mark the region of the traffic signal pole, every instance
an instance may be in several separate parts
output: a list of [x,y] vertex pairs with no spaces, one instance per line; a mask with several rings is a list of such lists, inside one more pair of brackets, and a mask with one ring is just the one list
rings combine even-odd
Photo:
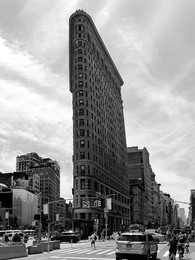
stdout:
[[44,210],[48,211],[43,213],[46,214],[48,214],[48,254],[49,252],[50,238],[50,222],[49,215],[50,217],[49,212],[49,204],[58,203],[56,202],[62,201],[64,200],[60,199],[58,200],[49,202],[43,205],[44,206]]
[[113,199],[110,197],[115,196],[117,195],[113,193],[114,194],[110,194],[105,196],[105,195],[98,192],[97,191],[96,195],[101,197],[102,196],[104,197],[105,201],[104,215],[105,221],[105,238],[107,241],[108,235],[108,211],[112,209],[112,201],[109,202],[111,203],[108,203],[110,199],[111,200]]

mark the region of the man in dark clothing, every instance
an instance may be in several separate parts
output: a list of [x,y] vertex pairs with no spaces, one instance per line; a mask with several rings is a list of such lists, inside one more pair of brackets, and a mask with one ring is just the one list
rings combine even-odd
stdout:
[[13,237],[12,241],[17,243],[21,242],[21,239],[19,234],[17,232]]
[[170,241],[169,242],[170,247],[169,250],[169,259],[175,260],[176,258],[176,254],[177,250],[178,242],[175,235],[174,235]]
[[185,234],[181,233],[178,237],[178,242],[179,240],[178,246],[178,250],[181,251],[181,254],[183,258],[185,247],[186,238]]

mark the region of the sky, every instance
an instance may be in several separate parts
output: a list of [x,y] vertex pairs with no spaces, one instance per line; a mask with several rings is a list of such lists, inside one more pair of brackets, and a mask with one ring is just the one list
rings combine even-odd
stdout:
[[[127,147],[136,146],[142,148],[146,147],[150,155],[150,164],[162,191],[170,194],[175,201],[189,202],[191,189],[195,189],[195,128],[194,124],[195,112],[195,36],[194,32],[195,22],[195,1],[168,0],[46,0],[0,0],[0,147],[0,171],[4,173],[16,171],[16,156],[36,151],[40,157],[50,158],[59,162],[61,169],[61,196],[67,199],[72,197],[72,156],[73,152],[72,95],[69,90],[69,18],[77,9],[82,9],[90,15],[124,82],[121,88],[123,101],[127,143]],[[188,205],[180,203],[180,207],[188,210]]]

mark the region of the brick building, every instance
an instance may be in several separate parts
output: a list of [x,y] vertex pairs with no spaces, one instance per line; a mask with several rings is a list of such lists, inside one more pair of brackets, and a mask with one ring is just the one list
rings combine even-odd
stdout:
[[[149,153],[146,148],[140,149],[139,150],[137,146],[133,147],[127,147],[127,153],[128,163],[127,161],[128,169],[128,173],[130,190],[131,198],[131,221],[135,223],[135,221],[139,219],[140,223],[143,224],[149,228],[153,226],[158,226],[160,219],[160,188],[159,190],[160,185],[156,182],[154,173],[150,164]],[[137,193],[133,194],[132,187],[135,191],[135,184],[136,186]],[[137,207],[135,207],[134,202],[137,201]]]

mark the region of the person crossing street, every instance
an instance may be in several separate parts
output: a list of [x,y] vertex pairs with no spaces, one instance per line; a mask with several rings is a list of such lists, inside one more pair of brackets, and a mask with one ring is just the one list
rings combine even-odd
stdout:
[[91,242],[91,248],[95,250],[95,242],[97,239],[97,237],[95,233],[93,233],[90,238]]

